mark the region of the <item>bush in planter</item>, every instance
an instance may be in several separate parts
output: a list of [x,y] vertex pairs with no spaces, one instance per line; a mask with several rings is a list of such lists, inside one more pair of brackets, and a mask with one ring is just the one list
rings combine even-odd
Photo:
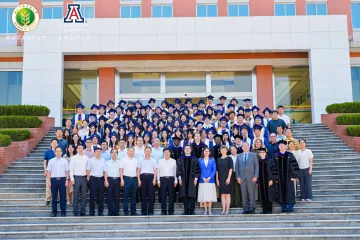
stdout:
[[330,114],[331,113],[360,113],[360,102],[346,102],[344,103],[340,103],[328,105],[326,108],[326,112]]
[[50,112],[50,111],[47,107],[43,106],[31,105],[11,105],[7,106],[0,106],[0,116],[9,116],[13,115],[20,116],[48,116]]
[[29,130],[11,129],[6,129],[4,130],[0,130],[0,134],[6,135],[10,136],[11,140],[14,141],[23,141],[29,139],[31,135],[31,132]]
[[349,126],[347,129],[347,133],[349,136],[360,137],[360,126]]
[[38,128],[41,124],[42,122],[38,117],[34,116],[0,116],[0,128]]
[[336,118],[339,125],[360,125],[360,113],[356,114],[348,114],[337,116],[337,118]]
[[6,147],[10,145],[11,145],[12,142],[10,136],[6,135],[0,134],[0,147]]

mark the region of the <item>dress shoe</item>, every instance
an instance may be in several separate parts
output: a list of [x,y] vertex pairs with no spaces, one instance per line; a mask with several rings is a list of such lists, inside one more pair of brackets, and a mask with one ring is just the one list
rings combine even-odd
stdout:
[[185,212],[185,211],[181,214],[184,215],[189,215],[189,212]]
[[289,211],[286,210],[282,210],[280,214],[285,214]]
[[73,215],[75,216],[79,216],[79,213],[77,212],[75,213],[74,211]]
[[190,215],[196,215],[196,213],[195,212],[191,212]]
[[86,213],[80,213],[80,216],[86,216]]
[[267,214],[272,214],[272,211],[268,211],[270,212],[267,212]]
[[166,212],[162,212],[161,215],[167,215],[167,213]]
[[289,210],[288,213],[290,214],[294,214],[294,210]]
[[113,213],[108,212],[107,216],[114,216]]
[[167,215],[174,215],[174,212],[172,212]]
[[148,215],[154,215],[154,213],[148,213]]
[[131,213],[131,216],[137,216],[139,215],[135,212],[136,213]]
[[61,215],[61,217],[66,217],[66,213],[64,212],[62,212]]
[[56,217],[57,215],[57,213],[53,213],[52,212],[51,217]]
[[50,205],[50,201],[46,201],[46,205]]
[[129,216],[129,213],[124,213],[124,216]]
[[95,216],[95,213],[94,212],[90,212],[89,216]]
[[250,210],[249,213],[250,214],[255,214],[255,211],[254,210]]
[[103,212],[99,212],[98,215],[99,216],[104,216]]
[[251,212],[247,211],[243,211],[242,214],[249,214]]
[[117,213],[113,213],[112,217],[113,216],[119,216],[121,214]]

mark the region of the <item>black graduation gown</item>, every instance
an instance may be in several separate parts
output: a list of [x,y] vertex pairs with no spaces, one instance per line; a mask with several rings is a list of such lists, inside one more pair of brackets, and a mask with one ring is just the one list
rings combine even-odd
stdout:
[[196,198],[197,195],[196,191],[196,186],[194,186],[194,179],[197,178],[199,179],[201,174],[200,166],[199,166],[197,158],[192,156],[181,156],[177,161],[177,177],[181,176],[182,182],[182,186],[179,185],[179,197],[189,197]]
[[237,149],[237,154],[239,154],[243,153],[243,150],[241,146],[237,147],[236,145],[232,145]]
[[171,158],[175,159],[176,161],[182,154],[183,148],[181,146],[177,147],[174,146],[170,149],[172,150],[171,153]]
[[297,178],[297,174],[294,168],[293,164],[296,160],[293,154],[289,152],[282,154],[279,152],[275,153],[271,162],[271,171],[270,180],[276,181],[277,181],[277,189],[278,193],[277,195],[279,203],[287,203],[287,204],[291,203],[296,204],[295,197],[295,192],[294,183],[289,179],[293,178]]
[[220,152],[220,147],[223,145],[215,145],[213,148],[213,152],[212,153],[213,157],[217,162],[218,157],[219,159],[221,155]]
[[202,154],[203,149],[206,147],[208,147],[202,142],[201,141],[199,145],[194,142],[190,145],[193,147],[194,154],[193,154],[196,158],[200,158]]
[[272,195],[273,195],[273,186],[269,187],[269,184],[268,186],[271,170],[270,166],[271,162],[268,158],[262,159],[259,156],[259,170],[258,183],[258,187],[259,195],[258,193],[260,203],[264,203],[271,202],[270,200]]

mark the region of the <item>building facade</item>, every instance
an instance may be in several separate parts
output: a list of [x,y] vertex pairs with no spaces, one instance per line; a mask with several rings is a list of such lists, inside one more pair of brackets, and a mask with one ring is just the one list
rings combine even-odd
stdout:
[[[318,123],[328,104],[339,102],[360,100],[360,50],[358,41],[360,34],[360,1],[340,0],[315,1],[311,0],[135,0],[56,1],[44,0],[12,1],[8,0],[0,2],[0,104],[35,104],[48,106],[51,111],[50,115],[56,118],[56,124],[61,126],[63,118],[73,113],[75,106],[80,100],[87,108],[93,104],[104,104],[110,99],[117,101],[121,99],[139,99],[145,103],[151,97],[158,99],[191,98],[195,101],[211,94],[217,98],[222,95],[237,99],[252,98],[253,104],[262,108],[284,105],[293,122]],[[41,17],[39,25],[33,30],[24,34],[13,27],[10,16],[14,7],[23,3],[29,3],[36,7]],[[67,11],[67,3],[79,3],[86,23],[64,23],[63,18]]]

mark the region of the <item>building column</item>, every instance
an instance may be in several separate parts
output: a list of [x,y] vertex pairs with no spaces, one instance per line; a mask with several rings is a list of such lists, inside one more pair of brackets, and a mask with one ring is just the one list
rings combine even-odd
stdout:
[[228,15],[227,10],[227,4],[228,6],[227,0],[218,0],[218,16],[226,16]]
[[267,107],[271,109],[275,108],[274,107],[274,97],[273,90],[274,92],[273,83],[273,67],[270,65],[258,65],[260,66],[256,66],[256,71],[257,93],[257,105],[261,110],[260,109],[261,112]]
[[119,18],[120,16],[120,1],[118,0],[109,0],[103,1],[105,0],[95,0],[95,17],[98,18]]
[[115,68],[111,67],[112,68],[99,68],[98,72],[99,76],[99,100],[99,104],[105,104],[110,100],[115,100],[115,71],[116,73]]
[[176,17],[196,17],[196,0],[174,0],[173,3],[173,16]]

